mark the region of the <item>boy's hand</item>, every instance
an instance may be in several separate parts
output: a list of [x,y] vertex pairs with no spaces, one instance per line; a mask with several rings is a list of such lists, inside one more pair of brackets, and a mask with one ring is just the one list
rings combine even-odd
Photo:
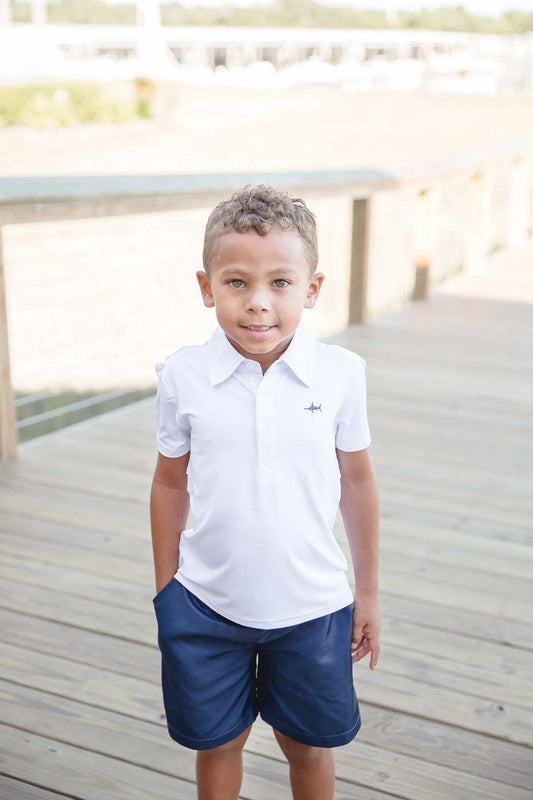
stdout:
[[360,660],[371,651],[371,657],[369,666],[373,671],[377,665],[380,648],[379,642],[380,626],[380,617],[377,597],[360,595],[354,598],[353,623],[351,644],[352,664]]

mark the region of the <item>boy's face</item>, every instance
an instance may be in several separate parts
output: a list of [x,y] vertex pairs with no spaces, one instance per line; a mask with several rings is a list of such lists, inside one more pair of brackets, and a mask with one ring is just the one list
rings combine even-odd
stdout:
[[[205,306],[215,307],[218,322],[233,346],[247,358],[257,360],[265,371],[287,348],[300,321],[304,308],[311,308],[315,305],[324,277],[323,273],[315,273],[312,278],[301,238],[293,231],[272,230],[265,236],[260,236],[254,229],[241,232],[232,231],[221,236],[218,241],[216,253],[210,264],[210,279],[203,270],[196,273]],[[258,330],[256,326],[267,326],[267,330]]]

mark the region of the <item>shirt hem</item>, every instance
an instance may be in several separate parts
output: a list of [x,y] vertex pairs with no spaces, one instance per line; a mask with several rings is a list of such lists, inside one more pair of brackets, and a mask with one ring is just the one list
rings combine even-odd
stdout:
[[245,618],[229,613],[213,602],[204,595],[202,591],[198,591],[197,586],[178,571],[175,575],[175,578],[207,605],[219,614],[228,620],[247,627],[251,627],[265,630],[286,627],[291,627],[334,612],[353,604],[354,600],[352,590],[347,583],[348,591],[351,596],[351,600],[347,602],[345,598],[341,601],[331,603],[321,609],[317,609],[302,615],[297,615],[298,618],[292,617],[279,620],[269,621]]
[[166,457],[172,458],[176,458],[180,457],[184,455],[190,451],[190,446],[179,448],[178,452],[165,452],[166,448],[162,448],[159,444],[158,446],[158,452],[159,452]]
[[351,451],[356,451],[364,449],[371,444],[371,439],[364,440],[360,440],[359,442],[337,442],[336,447],[341,450],[350,452]]

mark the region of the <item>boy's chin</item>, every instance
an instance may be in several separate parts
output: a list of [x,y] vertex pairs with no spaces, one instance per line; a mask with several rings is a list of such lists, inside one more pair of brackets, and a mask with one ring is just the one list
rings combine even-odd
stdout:
[[226,335],[234,344],[247,353],[251,355],[265,355],[275,350],[283,351],[288,345],[295,331],[292,331],[280,338],[279,331],[263,340],[254,340],[249,338],[244,331],[235,335],[231,332],[226,331]]
[[266,345],[271,343],[280,344],[291,339],[296,329],[290,329],[286,328],[282,331],[277,324],[265,336],[255,336],[242,326],[237,330],[234,329],[229,335],[233,335],[237,338],[246,343],[246,345],[252,347]]

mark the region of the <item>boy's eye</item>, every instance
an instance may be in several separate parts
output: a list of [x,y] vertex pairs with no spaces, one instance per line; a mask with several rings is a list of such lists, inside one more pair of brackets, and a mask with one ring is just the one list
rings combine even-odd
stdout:
[[[291,282],[285,279],[276,279],[273,284],[282,284],[282,286],[277,288],[284,288],[285,285],[289,285],[290,283]],[[228,281],[228,284],[234,285],[235,284],[245,284],[243,283],[245,282],[240,279],[232,279]],[[234,286],[234,288],[240,288],[240,286]]]

